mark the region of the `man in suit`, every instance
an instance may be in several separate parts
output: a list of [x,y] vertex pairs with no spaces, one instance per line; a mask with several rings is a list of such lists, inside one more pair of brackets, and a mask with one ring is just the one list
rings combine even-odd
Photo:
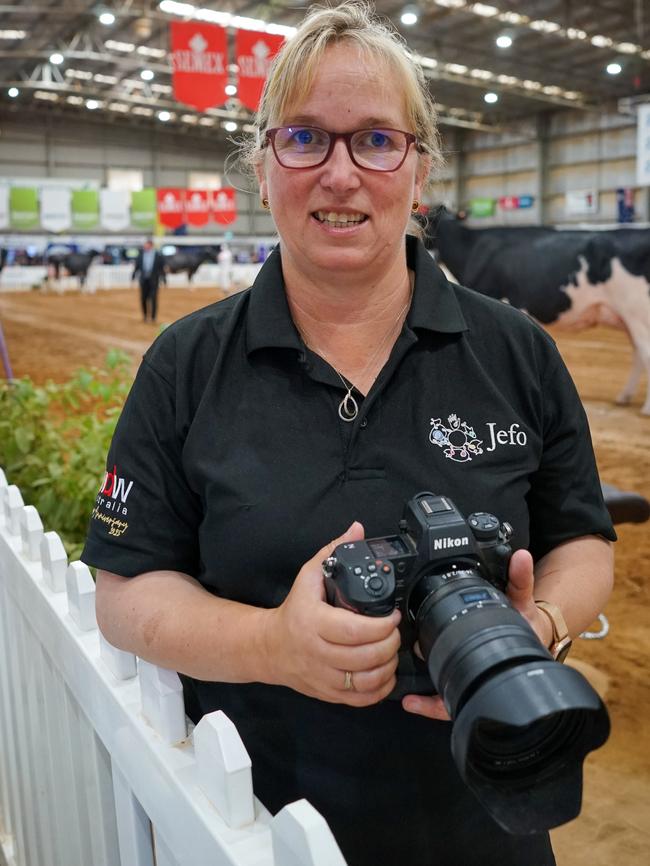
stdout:
[[149,318],[152,322],[156,322],[157,308],[157,297],[160,280],[164,281],[164,258],[160,252],[154,249],[152,241],[147,239],[137,258],[132,276],[133,281],[139,274],[140,295],[144,322]]

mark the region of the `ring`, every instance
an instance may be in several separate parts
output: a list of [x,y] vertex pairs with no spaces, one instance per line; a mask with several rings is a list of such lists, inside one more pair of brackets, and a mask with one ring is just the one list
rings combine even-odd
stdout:
[[355,691],[352,675],[353,676],[351,671],[345,671],[344,688],[346,691],[350,690]]

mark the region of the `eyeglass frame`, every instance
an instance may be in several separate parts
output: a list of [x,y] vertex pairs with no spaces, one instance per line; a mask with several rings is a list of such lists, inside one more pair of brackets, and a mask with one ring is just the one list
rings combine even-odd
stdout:
[[[373,127],[363,128],[344,133],[331,132],[322,128],[305,124],[299,124],[270,128],[265,131],[262,147],[266,147],[270,140],[273,153],[279,165],[290,170],[310,170],[324,165],[330,158],[339,139],[343,140],[352,163],[359,169],[381,173],[391,173],[402,167],[408,155],[411,145],[415,145],[418,152],[423,152],[416,136],[412,133],[389,127]],[[352,137],[361,132],[368,132],[374,130],[401,133],[406,139],[406,147],[402,158],[398,165],[390,169],[373,168],[359,164],[353,153],[351,143]],[[320,162],[307,166],[289,166],[284,164],[278,155],[275,145],[275,136],[280,130],[293,128],[298,129],[313,129],[326,134],[330,140],[327,152]]]

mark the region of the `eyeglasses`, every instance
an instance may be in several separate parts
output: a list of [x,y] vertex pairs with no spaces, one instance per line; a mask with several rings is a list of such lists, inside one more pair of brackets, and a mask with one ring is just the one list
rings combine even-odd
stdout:
[[389,128],[362,129],[346,133],[333,133],[320,128],[308,126],[289,126],[268,129],[265,134],[264,146],[270,141],[276,158],[281,166],[291,169],[309,169],[323,165],[330,157],[339,138],[345,142],[351,161],[359,168],[373,171],[390,172],[397,170],[404,162],[411,144],[418,146],[416,136],[411,133]]

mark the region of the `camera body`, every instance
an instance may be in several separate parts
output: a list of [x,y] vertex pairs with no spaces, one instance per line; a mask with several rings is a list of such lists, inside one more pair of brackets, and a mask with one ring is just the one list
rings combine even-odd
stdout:
[[445,605],[451,621],[466,615],[471,609],[489,606],[510,606],[504,593],[512,550],[508,542],[513,530],[507,523],[501,524],[494,515],[484,512],[472,513],[466,520],[449,497],[422,491],[406,503],[398,534],[339,545],[323,565],[327,598],[330,603],[368,616],[385,616],[398,606],[402,614],[400,626],[402,642],[398,672],[398,687],[391,697],[397,698],[409,691],[432,692],[432,684],[426,666],[410,652],[416,640],[420,640],[420,648],[426,658],[418,625],[432,595],[440,597],[447,587],[458,589],[460,593],[453,593],[455,603]]
[[406,503],[398,534],[338,545],[322,566],[328,602],[368,616],[386,616],[397,606],[401,612],[401,645],[395,687],[389,698],[398,699],[407,693],[440,694],[452,720],[451,750],[461,777],[494,819],[509,833],[540,833],[574,818],[580,811],[582,791],[582,764],[587,753],[605,743],[610,731],[608,712],[598,695],[579,672],[554,660],[523,616],[510,603],[505,593],[510,558],[512,528],[487,512],[472,513],[466,520],[448,497],[422,491]]

